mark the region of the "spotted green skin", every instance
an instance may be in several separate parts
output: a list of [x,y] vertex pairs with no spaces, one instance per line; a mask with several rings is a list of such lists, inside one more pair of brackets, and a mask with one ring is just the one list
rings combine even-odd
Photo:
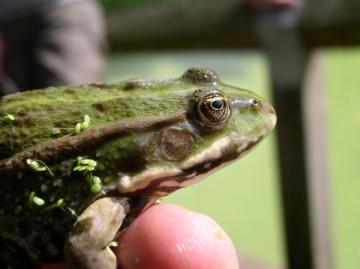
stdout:
[[[264,100],[252,92],[224,84],[219,80],[214,72],[208,69],[195,69],[195,75],[188,76],[184,74],[181,78],[163,81],[137,80],[127,81],[111,84],[96,84],[50,88],[6,96],[0,102],[0,117],[10,114],[16,117],[13,122],[2,121],[0,125],[0,236],[0,249],[11,249],[0,254],[5,259],[22,256],[28,261],[29,269],[32,262],[58,261],[63,259],[63,244],[79,214],[95,200],[108,195],[130,197],[133,207],[125,221],[126,226],[150,200],[170,193],[178,188],[162,187],[156,183],[134,190],[119,191],[117,187],[119,175],[127,175],[132,180],[135,176],[155,168],[161,169],[162,173],[181,167],[182,173],[168,179],[178,180],[195,172],[205,174],[224,163],[238,158],[243,152],[233,151],[230,143],[217,159],[210,160],[213,166],[207,165],[207,160],[192,165],[192,160],[206,150],[210,152],[215,143],[235,133],[245,139],[247,144],[242,148],[245,153],[270,132],[275,123],[275,111]],[[237,101],[245,104],[239,108],[233,109],[227,121],[219,128],[205,128],[200,123],[193,92],[200,89],[205,91],[218,90],[225,94],[229,103]],[[170,128],[185,131],[191,137],[188,149],[184,152],[174,151],[164,155],[164,132]],[[92,192],[84,173],[73,171],[78,155],[98,161],[93,175],[101,177],[103,188],[98,192]],[[24,153],[29,153],[31,158],[42,161],[48,166],[49,171],[36,172],[27,165]],[[99,138],[95,135],[99,128],[106,128],[111,132],[115,125],[125,126],[122,134]],[[90,128],[78,134],[75,131],[75,125],[83,121],[84,115],[89,115],[91,119]],[[32,191],[46,202],[41,206],[29,206],[29,196]],[[66,145],[57,142],[63,139],[77,139],[81,146],[67,150]],[[261,109],[254,109],[249,105],[249,100],[257,100]],[[40,146],[52,143],[56,145],[45,152]],[[56,207],[58,199],[63,199],[64,203]],[[60,134],[54,134],[54,128],[60,128]],[[91,143],[84,139],[92,136]],[[9,165],[9,160],[15,164]]]

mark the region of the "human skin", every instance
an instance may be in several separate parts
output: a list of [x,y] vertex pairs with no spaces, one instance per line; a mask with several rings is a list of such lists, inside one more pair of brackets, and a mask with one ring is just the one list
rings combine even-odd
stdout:
[[[145,268],[150,269],[154,268],[161,269],[181,269],[185,268],[190,269],[239,269],[239,264],[237,254],[233,244],[230,239],[220,226],[208,217],[202,214],[195,213],[179,206],[167,204],[158,204],[152,206],[146,210],[131,224],[123,235],[119,240],[119,247],[114,250],[118,258],[121,269],[128,269],[133,268],[140,269]],[[43,266],[42,269],[65,269],[68,267],[61,265]]]

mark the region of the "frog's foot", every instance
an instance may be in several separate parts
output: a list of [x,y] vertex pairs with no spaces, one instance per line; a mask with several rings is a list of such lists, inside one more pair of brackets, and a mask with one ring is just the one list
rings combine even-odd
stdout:
[[123,221],[128,210],[128,203],[126,198],[107,197],[97,200],[92,204],[79,216],[70,233],[64,249],[66,259],[70,266],[70,268],[83,269],[117,269],[117,261],[115,255],[108,246],[112,241],[120,228]]

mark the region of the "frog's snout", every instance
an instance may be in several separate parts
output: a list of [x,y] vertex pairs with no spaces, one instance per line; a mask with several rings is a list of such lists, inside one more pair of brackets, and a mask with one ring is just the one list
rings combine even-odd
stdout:
[[266,108],[269,113],[274,115],[276,118],[276,112],[272,105],[268,104],[265,104],[268,106]]
[[270,120],[270,130],[274,128],[276,124],[277,120],[277,115],[275,110],[271,104],[267,103],[264,106],[265,112],[269,114]]
[[277,120],[277,117],[276,112],[272,105],[266,102],[267,101],[260,100],[256,98],[249,98],[241,99],[241,98],[233,101],[231,104],[233,110],[245,110],[249,111],[258,117],[263,119],[263,121],[262,121],[265,125],[264,127],[269,130],[269,131],[273,129],[276,124]]

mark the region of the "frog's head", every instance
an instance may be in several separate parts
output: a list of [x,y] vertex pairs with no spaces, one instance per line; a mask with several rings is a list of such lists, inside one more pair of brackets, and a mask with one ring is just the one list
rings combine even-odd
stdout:
[[144,194],[157,197],[166,195],[179,188],[185,187],[197,182],[217,169],[241,157],[248,152],[272,130],[276,122],[276,115],[272,106],[254,93],[221,83],[213,70],[202,68],[191,68],[181,78],[175,81],[178,88],[186,88],[178,95],[180,99],[186,96],[186,115],[185,119],[163,127],[145,136],[146,146],[143,154],[146,158],[146,164],[141,171],[131,176],[125,174],[118,179],[117,188],[121,193]]

